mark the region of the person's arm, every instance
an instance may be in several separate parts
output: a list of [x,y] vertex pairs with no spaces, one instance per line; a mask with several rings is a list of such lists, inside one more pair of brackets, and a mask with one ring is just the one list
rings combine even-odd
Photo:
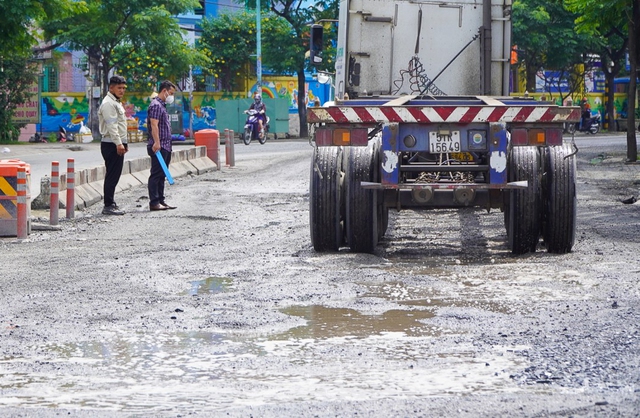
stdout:
[[149,121],[151,125],[151,131],[152,137],[154,142],[152,146],[152,150],[154,153],[161,149],[160,139],[159,134],[159,119],[149,118]]

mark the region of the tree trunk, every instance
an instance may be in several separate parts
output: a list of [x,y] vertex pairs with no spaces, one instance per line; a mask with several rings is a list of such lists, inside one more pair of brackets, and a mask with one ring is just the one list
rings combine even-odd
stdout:
[[101,73],[99,64],[100,60],[88,53],[90,71],[93,81],[88,88],[89,118],[87,126],[91,131],[94,140],[100,140],[101,138],[99,130],[99,126],[98,111],[100,102],[100,98],[94,98],[93,93],[94,87],[99,87],[101,83]]
[[536,91],[536,76],[538,67],[536,66],[531,65],[526,65],[526,91],[530,93]]
[[305,100],[306,98],[306,80],[305,76],[304,67],[300,67],[297,72],[298,82],[298,87],[297,98],[299,118],[300,128],[300,137],[303,138],[308,137],[307,112],[307,108]]
[[638,52],[639,46],[638,36],[640,36],[640,0],[633,0],[632,15],[628,25],[629,35],[629,41],[630,77],[628,96],[627,117],[627,162],[633,162],[637,161],[637,149],[635,123],[636,93],[637,89],[636,83],[638,66]]
[[603,124],[603,128],[612,131],[615,129],[614,102],[614,81],[615,75],[613,71],[609,71],[605,70],[605,101],[606,105],[605,110],[605,115]]

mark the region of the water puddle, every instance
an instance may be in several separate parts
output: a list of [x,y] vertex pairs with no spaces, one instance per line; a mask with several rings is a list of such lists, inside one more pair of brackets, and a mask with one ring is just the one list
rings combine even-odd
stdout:
[[[499,313],[508,314],[513,313],[509,305],[506,301],[498,301],[485,297],[487,296],[473,298],[468,295],[464,297],[449,297],[437,292],[432,287],[418,286],[412,286],[400,281],[394,281],[381,284],[362,284],[366,290],[361,296],[363,298],[378,298],[393,301],[403,306],[411,306],[427,308],[433,308],[429,311],[436,313],[438,308],[474,308]],[[465,286],[478,287],[478,283],[466,283]],[[460,290],[459,294],[466,293]]]
[[0,358],[0,389],[5,407],[67,408],[77,410],[118,411],[132,416],[187,415],[193,414],[218,415],[235,408],[303,402],[339,402],[348,399],[384,399],[500,392],[514,390],[510,374],[525,367],[522,356],[514,355],[514,348],[492,347],[491,351],[479,351],[470,343],[436,347],[432,342],[437,330],[421,322],[433,316],[428,311],[392,310],[379,315],[366,315],[350,309],[339,309],[320,306],[289,307],[285,312],[305,319],[308,323],[282,334],[262,336],[208,332],[129,332],[125,330],[105,332],[99,340],[60,344],[53,343],[31,347],[29,355]]
[[193,281],[189,282],[190,286],[188,290],[184,292],[184,294],[192,296],[215,293],[221,293],[227,291],[233,284],[232,279],[227,277],[209,277],[202,280]]
[[339,337],[354,337],[361,338],[388,333],[401,333],[408,336],[416,336],[435,335],[437,330],[420,321],[434,317],[433,313],[423,310],[389,310],[379,315],[369,315],[363,314],[353,309],[335,308],[330,308],[323,306],[315,305],[313,306],[294,306],[280,310],[285,314],[303,318],[307,321],[306,325],[296,327],[271,339],[275,340],[290,339],[325,339]]

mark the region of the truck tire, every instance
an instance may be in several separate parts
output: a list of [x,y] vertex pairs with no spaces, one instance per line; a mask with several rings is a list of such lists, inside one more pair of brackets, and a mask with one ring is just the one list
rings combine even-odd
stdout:
[[337,251],[344,241],[344,198],[343,194],[344,175],[342,168],[343,151],[341,147],[315,147],[311,165],[310,182],[310,201],[309,205],[311,241],[315,250],[319,252],[328,251]]
[[544,166],[545,170],[544,181],[544,218],[542,234],[548,252],[562,254],[570,252],[575,240],[576,217],[577,207],[576,182],[576,160],[574,155],[568,158],[573,152],[571,145],[567,144],[561,146],[547,147],[544,156]]
[[509,248],[513,254],[522,254],[535,251],[540,237],[541,204],[540,155],[537,148],[532,146],[518,146],[512,148],[508,163],[508,172],[509,182],[528,180],[529,186],[525,189],[513,189],[509,190],[508,204],[506,206],[505,217]]
[[378,242],[379,209],[378,202],[379,191],[371,189],[365,189],[361,187],[361,181],[375,181],[375,175],[377,167],[375,163],[376,159],[375,148],[372,144],[367,147],[349,147],[348,162],[346,177],[346,236],[347,242],[352,252],[373,253]]
[[[378,241],[380,241],[384,236],[388,228],[389,214],[389,209],[384,206],[384,195],[382,190],[378,190],[377,192],[376,200],[378,208],[377,210],[378,228]],[[373,161],[372,182],[380,182],[380,173],[379,169],[380,165],[380,155],[381,145],[380,140],[373,140]]]

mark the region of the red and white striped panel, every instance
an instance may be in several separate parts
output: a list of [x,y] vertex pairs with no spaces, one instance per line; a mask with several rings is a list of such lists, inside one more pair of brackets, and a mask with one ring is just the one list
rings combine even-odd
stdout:
[[336,106],[324,108],[308,108],[308,123],[451,123],[520,122],[524,123],[543,122],[567,122],[580,120],[580,108],[561,108],[554,106],[451,106],[429,107],[405,106],[390,107],[382,106]]

